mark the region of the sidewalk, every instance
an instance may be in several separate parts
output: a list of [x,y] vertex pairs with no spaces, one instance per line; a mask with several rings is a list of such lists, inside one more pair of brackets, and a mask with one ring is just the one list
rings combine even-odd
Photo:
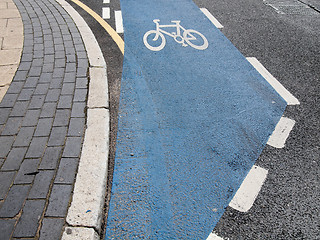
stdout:
[[[0,0],[0,135],[0,239],[24,238],[41,239],[60,239],[67,225],[66,218],[71,203],[81,155],[87,122],[88,107],[87,102],[90,74],[92,65],[87,55],[87,48],[74,21],[63,8],[54,0],[13,0]],[[107,159],[108,152],[106,148],[103,155]],[[70,229],[66,233],[72,235]],[[88,179],[87,185],[92,184]],[[83,239],[79,235],[77,239]]]

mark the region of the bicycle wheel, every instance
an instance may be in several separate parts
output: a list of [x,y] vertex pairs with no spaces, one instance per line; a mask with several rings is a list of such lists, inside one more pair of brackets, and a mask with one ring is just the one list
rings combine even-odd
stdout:
[[204,35],[199,32],[192,29],[187,29],[189,30],[185,30],[183,34],[184,40],[192,47],[199,50],[203,50],[207,48],[208,46],[208,41]]
[[[163,49],[166,43],[166,40],[163,34],[161,33],[159,33],[155,30],[150,30],[144,34],[143,41],[146,47],[150,50],[155,51],[159,51]],[[160,35],[160,40],[159,38]],[[150,41],[150,45],[149,43]]]

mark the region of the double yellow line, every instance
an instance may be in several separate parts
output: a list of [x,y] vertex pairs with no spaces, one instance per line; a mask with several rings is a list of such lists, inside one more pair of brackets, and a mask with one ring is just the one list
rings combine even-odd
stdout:
[[122,53],[123,55],[124,53],[124,42],[122,39],[114,29],[104,20],[95,12],[87,6],[81,2],[77,0],[70,0],[73,2],[83,9],[84,10],[89,14],[104,28],[114,41],[117,45]]

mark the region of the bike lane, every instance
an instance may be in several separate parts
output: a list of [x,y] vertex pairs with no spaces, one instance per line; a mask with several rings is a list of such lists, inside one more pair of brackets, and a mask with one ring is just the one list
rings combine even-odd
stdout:
[[[248,172],[260,154],[286,106],[285,102],[219,30],[215,28],[212,24],[191,0],[169,1],[144,0],[138,1],[121,0],[125,32],[125,49],[119,113],[119,126],[112,192],[107,222],[106,239],[131,239],[135,238],[160,239],[205,239],[217,223]],[[160,19],[160,25],[171,25],[171,21],[179,20],[182,27],[200,32],[208,41],[208,46],[202,50],[189,46],[183,46],[168,35],[164,34],[166,41],[162,49],[153,49],[144,44],[144,36],[148,31],[156,29],[155,19]],[[162,28],[171,35],[175,28]],[[152,43],[152,38],[145,38],[145,42]],[[203,42],[197,42],[190,40],[201,46]]]

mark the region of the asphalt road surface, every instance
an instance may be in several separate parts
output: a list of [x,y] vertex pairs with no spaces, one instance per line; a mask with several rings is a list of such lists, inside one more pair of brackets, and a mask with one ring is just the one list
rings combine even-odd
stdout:
[[[244,214],[228,208],[214,231],[221,237],[233,239],[320,239],[320,209],[319,205],[320,195],[319,183],[320,169],[319,127],[320,71],[320,24],[319,1],[304,1],[314,7],[307,10],[297,7],[287,7],[279,8],[279,1],[257,1],[247,0],[235,1],[227,0],[225,1],[195,1],[198,6],[207,8],[224,26],[222,31],[233,44],[247,57],[254,56],[293,94],[300,100],[300,106],[288,106],[283,116],[296,120],[295,126],[288,139],[284,148],[278,150],[267,145],[256,164],[269,170],[267,179],[252,209]],[[285,5],[298,5],[296,1],[284,1]],[[267,4],[274,4],[280,11]]]
[[[195,0],[199,8],[207,8],[219,21],[224,27],[221,31],[240,51],[245,57],[255,57],[300,101],[300,105],[287,106],[284,116],[295,120],[296,124],[291,132],[284,148],[277,149],[267,145],[258,159],[256,164],[268,170],[268,176],[252,208],[244,214],[228,207],[214,230],[216,234],[224,239],[320,239],[320,185],[319,181],[320,171],[320,146],[319,142],[320,134],[319,106],[320,92],[320,3],[316,0],[288,1],[262,0],[219,0],[215,1],[203,0]],[[105,57],[108,67],[108,74],[111,118],[111,136],[109,191],[111,186],[117,127],[117,116],[123,56],[113,41],[97,22],[80,9],[73,5],[85,19],[95,34]],[[115,28],[113,10],[121,10],[119,1],[113,1],[109,4],[103,4],[103,0],[85,0],[86,4],[100,15],[104,6],[111,7],[111,19],[106,21]],[[110,196],[106,200],[107,207]]]

